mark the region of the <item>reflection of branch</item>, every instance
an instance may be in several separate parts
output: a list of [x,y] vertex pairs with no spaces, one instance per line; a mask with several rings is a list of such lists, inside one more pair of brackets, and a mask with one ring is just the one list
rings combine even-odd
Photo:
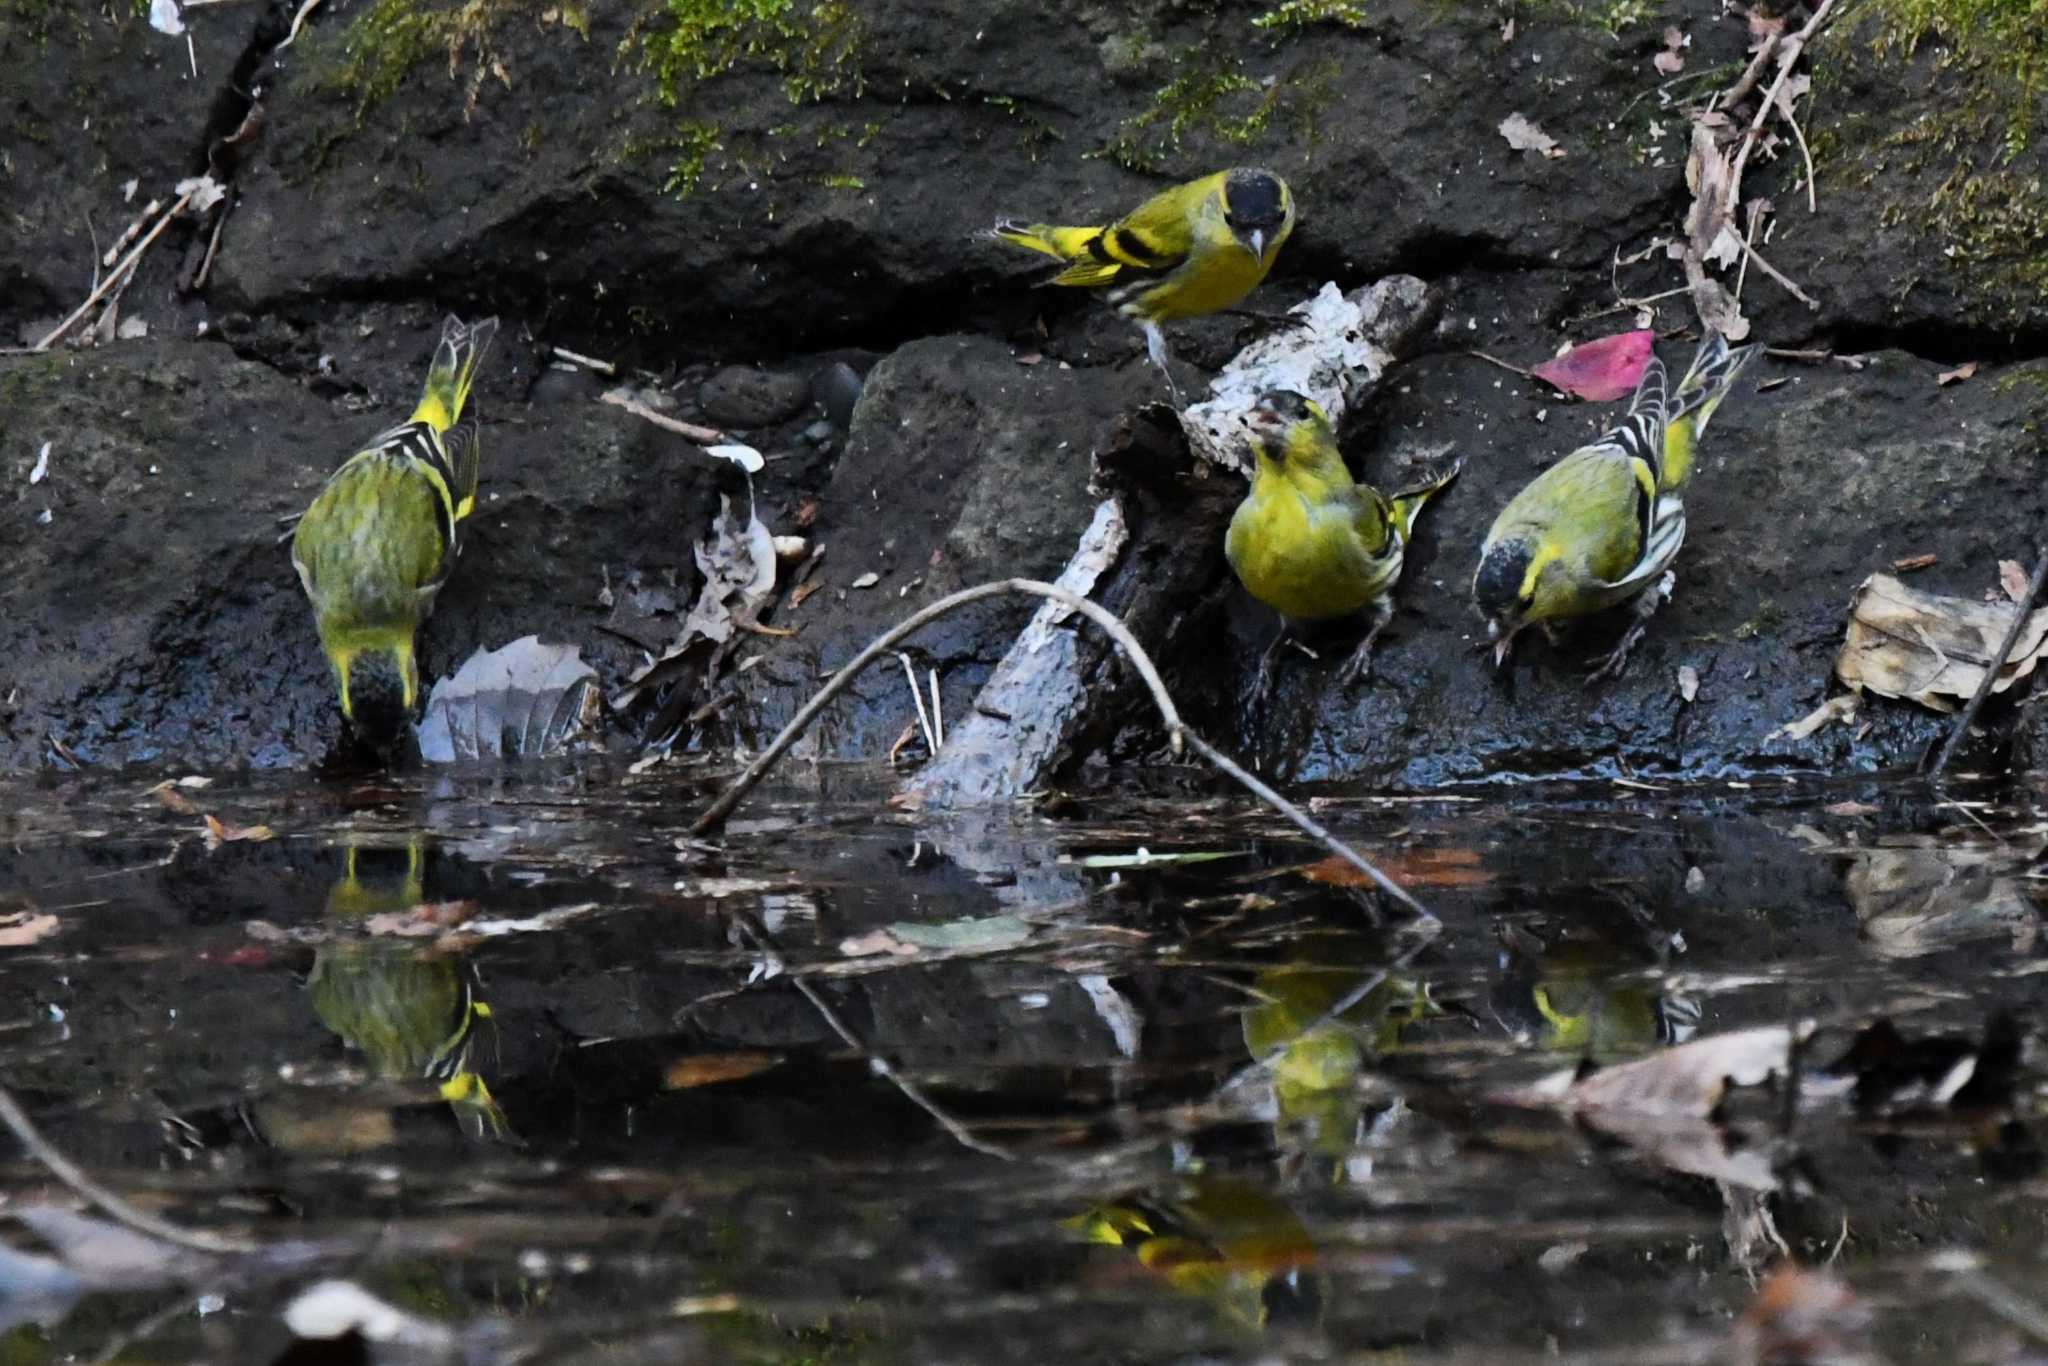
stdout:
[[1051,599],[1089,618],[1122,649],[1150,692],[1176,753],[1186,744],[1328,850],[1364,873],[1377,887],[1425,921],[1435,925],[1436,919],[1418,900],[1305,813],[1186,727],[1152,660],[1124,623],[1103,606],[1054,584],[1014,577],[965,589],[934,602],[876,638],[811,697],[769,745],[689,828],[692,836],[718,830],[740,802],[802,734],[817,714],[869,664],[926,624],[969,603],[1011,592]]
[[96,1181],[44,1138],[4,1085],[0,1085],[0,1123],[4,1123],[26,1150],[65,1186],[112,1218],[138,1232],[170,1244],[210,1254],[237,1254],[261,1251],[258,1245],[203,1232],[189,1231],[145,1211]]
[[929,1098],[918,1085],[900,1073],[888,1060],[867,1047],[813,983],[801,975],[790,973],[766,928],[751,914],[732,906],[724,911],[763,955],[777,974],[785,976],[815,1009],[826,1024],[878,1074],[890,1082],[907,1099],[927,1113],[959,1143],[972,1150],[1008,1161],[1016,1161],[1019,1155],[1010,1149],[976,1137],[963,1123]]

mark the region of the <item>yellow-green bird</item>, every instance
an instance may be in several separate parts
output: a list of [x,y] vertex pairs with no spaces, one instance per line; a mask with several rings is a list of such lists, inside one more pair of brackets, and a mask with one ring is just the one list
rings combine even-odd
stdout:
[[1046,283],[1062,286],[1109,287],[1108,298],[1122,315],[1136,322],[1145,336],[1149,357],[1173,385],[1168,347],[1160,323],[1234,308],[1263,281],[1295,224],[1295,206],[1287,184],[1270,170],[1236,167],[1164,190],[1109,226],[1060,226],[1004,220],[993,229],[997,238],[1052,256],[1066,265]]
[[480,362],[498,328],[495,316],[469,326],[452,316],[446,319],[419,404],[407,421],[380,434],[335,470],[297,525],[291,557],[314,612],[321,643],[336,678],[342,715],[363,732],[382,741],[394,738],[413,711],[420,690],[414,640],[459,552],[459,524],[474,508],[479,469],[479,423],[461,418]]
[[1629,603],[1635,618],[1623,638],[1587,681],[1618,676],[1656,608],[1671,591],[1671,567],[1687,532],[1682,490],[1692,471],[1698,440],[1739,374],[1763,349],[1756,344],[1733,349],[1719,333],[1709,335],[1679,386],[1669,391],[1663,363],[1652,355],[1622,423],[1542,472],[1502,509],[1485,539],[1473,586],[1474,599],[1487,624],[1497,665],[1506,662],[1515,634],[1533,623],[1551,635],[1556,622]]
[[1271,684],[1272,657],[1294,622],[1320,621],[1370,610],[1371,625],[1339,675],[1345,685],[1367,672],[1375,638],[1393,616],[1391,593],[1399,577],[1415,520],[1425,502],[1459,473],[1460,461],[1422,484],[1389,497],[1352,477],[1342,458],[1331,423],[1319,404],[1293,391],[1279,390],[1263,396],[1247,419],[1256,463],[1249,492],[1232,517],[1224,547],[1230,565],[1250,594],[1282,615],[1281,632],[1262,657],[1253,697],[1262,698]]

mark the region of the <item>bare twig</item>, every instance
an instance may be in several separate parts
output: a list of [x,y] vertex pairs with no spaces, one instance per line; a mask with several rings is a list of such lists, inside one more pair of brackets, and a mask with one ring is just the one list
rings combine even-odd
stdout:
[[1745,240],[1739,237],[1735,239],[1739,244],[1746,260],[1753,261],[1766,274],[1811,309],[1818,311],[1820,304],[1806,293],[1793,281],[1772,265]]
[[609,376],[616,374],[616,368],[613,363],[600,359],[583,355],[559,346],[551,346],[550,351],[552,355],[586,369],[597,371]]
[[1380,889],[1426,922],[1437,919],[1413,896],[1302,811],[1191,730],[1182,719],[1151,658],[1121,620],[1099,604],[1052,584],[1014,577],[964,589],[932,603],[873,640],[804,704],[771,743],[695,821],[688,832],[695,837],[717,830],[830,701],[866,667],[923,626],[967,604],[998,595],[1015,593],[1051,599],[1089,618],[1121,648],[1149,691],[1176,753],[1187,745],[1332,853],[1364,873]]
[[217,256],[225,221],[229,208],[228,204],[223,203],[216,217],[206,253],[189,287],[190,292],[203,288]]
[[637,400],[615,393],[602,395],[601,401],[620,407],[633,414],[702,446],[719,444],[725,441],[725,434],[719,430],[683,422],[660,413]]
[[142,256],[170,222],[174,221],[198,191],[195,187],[185,192],[128,253],[82,304],[32,347],[32,351],[46,351],[60,340],[125,277],[136,269]]
[[260,1251],[258,1244],[185,1229],[142,1210],[95,1180],[45,1139],[5,1086],[0,1084],[0,1119],[27,1151],[65,1186],[118,1222],[138,1232],[173,1245],[210,1254],[231,1255]]
[[937,756],[939,745],[926,709],[921,690],[911,660],[906,652],[897,651],[896,655],[902,664],[911,690],[917,723],[922,731],[929,755]]
[[1977,714],[1988,697],[2027,623],[2034,605],[2048,579],[2048,544],[2037,549],[2037,563],[2024,595],[2015,606],[2013,620],[1999,647],[1991,659],[1977,688],[1956,720],[1953,731],[1928,771],[1928,778],[1938,780],[1958,750]]
[[1477,350],[1469,350],[1467,354],[1527,379],[1532,379],[1536,378],[1531,370],[1513,364]]
[[1730,173],[1726,211],[1732,215],[1740,190],[1743,171],[1750,154],[1760,139],[1763,126],[1778,105],[1779,96],[1806,44],[1828,17],[1836,0],[1821,0],[1809,22],[1796,34],[1781,38],[1774,49],[1779,65],[1778,72],[1750,125],[1745,131]]
[[324,0],[304,0],[296,13],[286,38],[280,42],[274,52],[281,51],[290,46],[296,41],[312,12],[321,4]]

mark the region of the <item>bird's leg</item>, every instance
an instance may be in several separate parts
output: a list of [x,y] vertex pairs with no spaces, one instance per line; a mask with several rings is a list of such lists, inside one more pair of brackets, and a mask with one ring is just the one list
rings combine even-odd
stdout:
[[1619,678],[1625,669],[1627,656],[1644,634],[1650,620],[1663,601],[1670,596],[1675,582],[1675,572],[1667,570],[1657,583],[1638,595],[1630,604],[1633,621],[1621,640],[1587,679],[1587,687],[1608,679]]
[[1152,363],[1159,369],[1166,381],[1173,405],[1177,408],[1183,407],[1183,399],[1172,375],[1170,367],[1171,355],[1164,333],[1155,321],[1145,320],[1139,324],[1145,338],[1148,356]]
[[1339,676],[1340,686],[1347,686],[1369,675],[1373,646],[1378,635],[1393,620],[1394,612],[1390,595],[1377,600],[1372,607],[1372,621],[1363,638],[1342,667]]
[[1262,653],[1256,673],[1250,700],[1255,721],[1260,720],[1265,700],[1271,691],[1275,658],[1286,641],[1289,633],[1289,624],[1286,618],[1282,617],[1277,631],[1272,640]]

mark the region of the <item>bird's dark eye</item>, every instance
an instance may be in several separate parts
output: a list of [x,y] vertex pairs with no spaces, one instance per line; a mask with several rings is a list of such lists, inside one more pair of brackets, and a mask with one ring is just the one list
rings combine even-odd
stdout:
[[1534,595],[1533,590],[1518,595],[1518,604],[1522,609],[1527,609],[1533,606]]

